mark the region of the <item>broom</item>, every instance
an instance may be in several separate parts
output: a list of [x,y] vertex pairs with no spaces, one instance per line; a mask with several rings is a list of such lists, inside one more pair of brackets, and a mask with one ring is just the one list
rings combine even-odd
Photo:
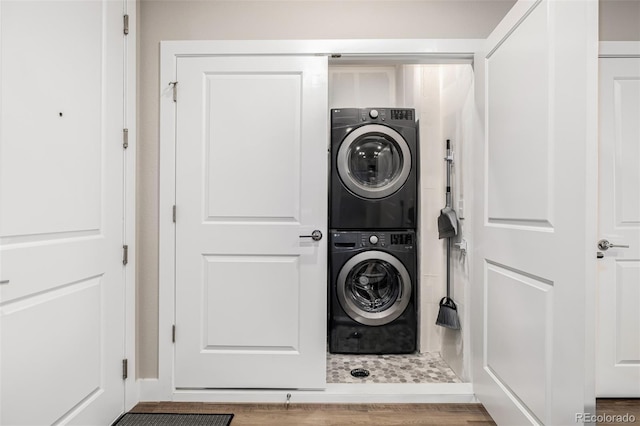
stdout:
[[446,140],[446,147],[447,176],[446,197],[446,206],[442,210],[438,219],[439,239],[447,238],[446,271],[446,281],[447,295],[440,300],[439,305],[439,311],[436,323],[438,325],[456,330],[460,330],[460,324],[456,304],[450,296],[451,292],[450,284],[451,280],[450,264],[451,262],[451,238],[457,235],[458,227],[457,216],[451,206],[452,202],[451,189],[451,168],[453,160],[451,153],[450,140]]

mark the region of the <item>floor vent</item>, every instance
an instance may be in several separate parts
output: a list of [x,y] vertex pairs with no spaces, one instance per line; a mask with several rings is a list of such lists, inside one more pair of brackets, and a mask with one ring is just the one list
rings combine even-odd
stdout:
[[362,378],[367,377],[371,374],[370,373],[368,370],[361,368],[358,368],[351,370],[350,374],[354,377]]

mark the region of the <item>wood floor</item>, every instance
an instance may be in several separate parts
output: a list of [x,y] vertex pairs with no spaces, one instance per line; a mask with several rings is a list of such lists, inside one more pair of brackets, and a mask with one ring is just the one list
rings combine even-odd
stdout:
[[287,410],[283,404],[221,404],[199,403],[172,403],[168,402],[152,403],[138,403],[131,412],[217,413],[235,413],[231,426],[371,426],[456,425],[495,425],[491,418],[480,404],[292,404]]
[[[390,426],[445,425],[496,425],[481,404],[306,404],[292,404],[287,410],[283,404],[228,404],[169,402],[140,402],[130,412],[145,413],[230,413],[236,414],[230,426]],[[621,415],[628,414],[636,417],[636,424],[640,425],[640,399],[597,399],[597,414]],[[620,423],[605,423],[598,425],[611,425]]]
[[598,425],[619,425],[623,424],[636,425],[640,426],[640,399],[597,399],[596,410],[597,408],[597,415],[619,415],[623,416],[626,414],[635,418],[635,422],[630,422],[626,421],[625,423],[617,422],[613,421],[609,422],[599,422]]

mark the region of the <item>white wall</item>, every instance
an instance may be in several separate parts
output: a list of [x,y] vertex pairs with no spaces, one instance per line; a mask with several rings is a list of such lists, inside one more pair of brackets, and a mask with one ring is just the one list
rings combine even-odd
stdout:
[[[420,154],[421,160],[420,183],[421,213],[419,230],[420,234],[420,351],[425,352],[439,352],[460,378],[464,380],[469,380],[469,359],[468,312],[469,262],[466,254],[457,248],[452,248],[451,271],[452,298],[456,301],[462,329],[457,331],[435,325],[439,310],[439,300],[446,295],[446,240],[440,240],[436,221],[445,203],[446,165],[444,158],[446,154],[446,140],[450,138],[454,152],[452,187],[452,207],[457,211],[460,201],[469,206],[473,206],[473,193],[463,189],[472,187],[471,158],[472,149],[471,131],[473,99],[473,74],[471,65],[420,65],[406,67],[405,78],[405,87],[410,88],[413,81],[413,89],[406,99],[413,94],[413,103],[419,112],[420,124]],[[454,242],[465,240],[472,245],[472,217],[460,217],[457,237]]]
[[[441,94],[443,133],[445,137],[452,140],[454,152],[453,177],[452,181],[453,205],[458,215],[459,223],[459,232],[454,242],[466,242],[469,248],[474,244],[472,239],[474,222],[473,215],[466,213],[472,211],[474,202],[473,185],[473,120],[475,104],[474,97],[474,75],[470,66],[448,67],[442,78],[442,90]],[[465,251],[457,247],[452,250],[452,277],[453,297],[458,306],[462,328],[459,333],[448,329],[442,329],[442,356],[459,377],[470,381],[470,337],[468,333],[470,329],[469,302],[470,286],[475,285],[470,279],[470,270],[471,260],[468,254],[470,250]]]

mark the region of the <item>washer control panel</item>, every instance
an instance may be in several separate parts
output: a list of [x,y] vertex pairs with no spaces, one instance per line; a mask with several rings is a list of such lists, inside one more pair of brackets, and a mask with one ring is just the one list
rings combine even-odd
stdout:
[[369,233],[361,233],[361,240],[360,247],[373,246],[377,246],[386,247],[387,245],[386,237],[385,233],[378,233],[373,232]]

